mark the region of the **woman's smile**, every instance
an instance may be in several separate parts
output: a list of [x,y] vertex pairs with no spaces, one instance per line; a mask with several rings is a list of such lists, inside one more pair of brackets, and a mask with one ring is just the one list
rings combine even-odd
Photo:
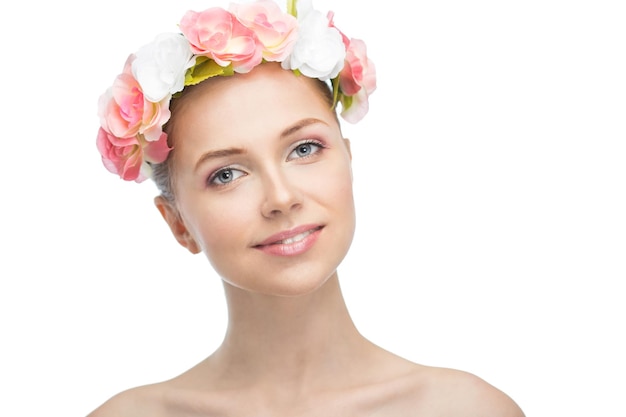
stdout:
[[290,230],[281,232],[271,236],[253,247],[266,253],[271,255],[286,256],[292,256],[299,255],[308,251],[317,241],[324,226],[316,225],[303,225]]

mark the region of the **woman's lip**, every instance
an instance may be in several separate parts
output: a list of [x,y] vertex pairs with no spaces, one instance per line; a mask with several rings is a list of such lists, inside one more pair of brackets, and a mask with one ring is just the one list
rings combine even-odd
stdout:
[[255,247],[259,247],[271,245],[282,244],[290,244],[288,243],[283,243],[283,241],[289,240],[294,238],[299,239],[306,236],[299,236],[305,234],[309,234],[318,230],[323,227],[320,225],[302,225],[289,230],[280,232],[269,237],[254,246]]
[[280,256],[294,256],[302,254],[306,252],[313,247],[320,235],[323,227],[320,226],[301,227],[282,233],[274,235],[264,241],[264,243],[254,246],[254,248],[263,252],[269,255]]
[[[313,247],[322,233],[322,226],[317,226],[312,228],[306,228],[303,232],[293,234],[291,230],[284,239],[273,240],[277,235],[272,236],[268,241],[266,238],[265,242],[270,242],[270,243],[253,246],[254,248],[268,255],[277,256],[295,256],[303,254]],[[286,235],[284,234],[280,234],[281,237]]]

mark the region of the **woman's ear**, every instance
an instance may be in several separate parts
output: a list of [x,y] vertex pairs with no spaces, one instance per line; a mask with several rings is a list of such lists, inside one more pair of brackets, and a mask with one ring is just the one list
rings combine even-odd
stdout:
[[161,196],[157,196],[154,200],[155,205],[168,225],[174,236],[180,245],[184,247],[193,254],[196,254],[202,252],[200,248],[189,232],[182,219],[178,210],[171,203]]

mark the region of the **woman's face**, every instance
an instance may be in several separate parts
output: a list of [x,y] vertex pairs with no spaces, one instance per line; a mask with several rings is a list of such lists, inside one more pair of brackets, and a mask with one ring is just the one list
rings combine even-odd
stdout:
[[177,216],[165,215],[179,241],[193,251],[202,250],[215,269],[226,282],[243,289],[273,295],[299,295],[315,290],[333,275],[346,254],[353,238],[355,223],[350,154],[347,141],[343,139],[336,118],[311,79],[299,77],[275,64],[264,64],[245,74],[208,81],[179,104],[171,133],[175,139],[173,171]]

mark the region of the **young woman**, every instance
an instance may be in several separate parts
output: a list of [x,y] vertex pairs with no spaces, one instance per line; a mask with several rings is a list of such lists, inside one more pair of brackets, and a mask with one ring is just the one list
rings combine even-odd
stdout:
[[374,68],[361,41],[345,37],[328,18],[302,2],[297,11],[290,2],[285,13],[271,0],[261,0],[224,9],[211,8],[202,13],[188,12],[179,24],[183,35],[162,36],[130,57],[123,72],[101,99],[98,144],[106,168],[128,180],[154,179],[162,192],[154,202],[179,243],[193,253],[203,253],[223,280],[229,314],[228,328],[221,346],[195,367],[170,380],[121,392],[96,409],[90,417],[243,416],[523,416],[521,410],[508,396],[474,375],[455,370],[428,367],[407,361],[369,342],[358,332],[348,313],[336,273],[351,244],[355,228],[350,145],[343,137],[335,108],[338,102],[343,116],[355,122],[367,112],[367,97],[375,88]]

